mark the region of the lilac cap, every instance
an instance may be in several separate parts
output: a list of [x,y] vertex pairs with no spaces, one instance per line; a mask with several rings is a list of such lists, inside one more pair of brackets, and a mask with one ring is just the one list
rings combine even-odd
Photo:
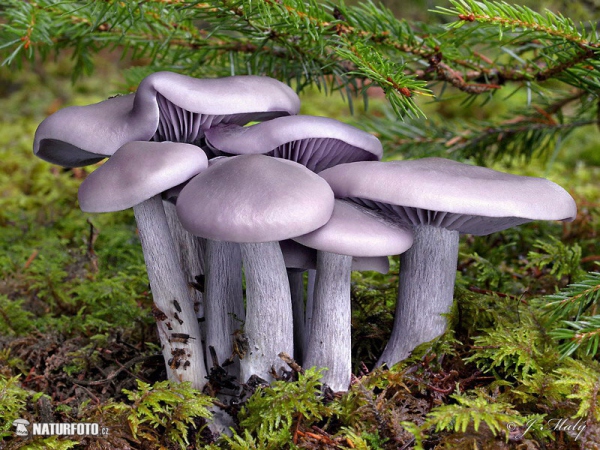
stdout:
[[440,158],[425,158],[420,160],[380,162],[357,162],[333,167],[319,174],[330,184],[337,198],[348,198],[364,206],[381,211],[386,216],[411,225],[428,224],[477,235],[485,235],[534,220],[554,220],[571,221],[575,218],[577,210],[575,201],[562,187],[546,179],[513,175]]
[[384,256],[400,254],[409,249],[413,243],[413,232],[401,227],[379,216],[374,215],[371,211],[346,201],[336,200],[334,210],[331,218],[326,225],[305,235],[293,238],[293,240],[309,247],[324,251],[345,255],[367,257]]
[[[140,106],[144,107],[143,103],[148,100],[152,101],[156,92],[170,103],[190,112],[216,116],[247,113],[267,113],[267,117],[277,117],[281,115],[298,114],[300,107],[300,101],[293,89],[278,80],[268,77],[252,75],[242,75],[218,78],[211,78],[199,79],[171,72],[158,72],[148,76],[140,83],[138,91],[151,98],[139,97]],[[137,97],[134,108],[138,107]]]
[[127,209],[182,183],[208,167],[207,155],[198,147],[190,144],[166,142],[161,143],[140,141],[128,143],[116,151],[114,155],[87,177],[80,186],[78,196],[81,209],[86,212],[109,212]]
[[334,197],[329,185],[320,177],[299,164],[262,155],[243,155],[220,159],[205,171],[192,179],[181,192],[177,201],[177,211],[183,227],[193,234],[210,239],[235,242],[260,242],[279,241],[307,233],[324,225],[329,219],[333,211]]
[[219,151],[230,154],[265,154],[279,158],[288,159],[304,165],[311,170],[317,172],[337,164],[358,161],[373,161],[381,159],[383,150],[380,141],[374,136],[364,131],[339,121],[324,117],[300,115],[281,117],[247,127],[232,125],[217,126],[206,131],[206,139],[209,146]]
[[112,154],[125,143],[133,141],[147,141],[154,135],[158,121],[156,115],[149,111],[135,115],[131,114],[134,98],[132,94],[124,96],[118,96],[95,104],[84,106],[73,106],[61,109],[48,117],[38,126],[34,139],[34,154],[43,160],[66,167],[80,167],[97,162]]
[[111,155],[126,142],[155,140],[193,143],[203,136],[204,130],[221,122],[243,124],[253,120],[263,120],[290,114],[296,114],[299,110],[299,99],[290,87],[272,78],[255,76],[237,76],[213,79],[198,79],[170,72],[157,72],[143,79],[135,94],[114,97],[93,105],[68,107],[58,111],[44,120],[37,129],[34,141],[34,154],[47,161],[68,167],[83,166],[100,160]]

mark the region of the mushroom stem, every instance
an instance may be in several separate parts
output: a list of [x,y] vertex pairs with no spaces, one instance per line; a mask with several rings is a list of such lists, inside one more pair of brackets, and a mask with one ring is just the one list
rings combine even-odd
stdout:
[[[233,341],[235,331],[243,327],[244,313],[242,278],[242,263],[240,247],[237,243],[207,239],[205,254],[206,267],[205,276],[205,291],[206,347],[212,346],[215,350],[220,365],[231,356],[233,351]],[[238,376],[239,366],[232,371],[229,367],[231,375]],[[210,367],[211,363],[207,361]]]
[[155,306],[155,313],[163,355],[167,364],[168,379],[181,382],[190,381],[195,388],[202,389],[206,382],[206,374],[200,332],[186,280],[183,275],[174,246],[160,195],[157,195],[133,207]]
[[347,391],[351,378],[351,323],[350,282],[352,257],[323,251],[318,251],[317,256],[317,274],[315,286],[312,323],[309,336],[304,367],[328,367],[321,380],[335,391]]
[[428,225],[419,225],[414,228],[415,236],[413,246],[400,256],[400,271],[398,297],[392,334],[377,365],[387,364],[389,367],[406,358],[414,348],[422,343],[430,341],[442,334],[446,328],[446,319],[441,315],[449,312],[452,305],[458,253],[459,233],[445,228]]
[[299,362],[303,361],[305,347],[304,342],[306,337],[305,324],[305,306],[304,283],[304,270],[300,269],[287,269],[287,273],[289,281],[290,287],[293,315],[294,343],[294,359]]
[[248,341],[248,352],[241,361],[241,382],[246,382],[252,375],[256,375],[268,381],[272,380],[270,373],[272,366],[277,373],[285,364],[278,356],[280,352],[285,352],[289,355],[293,355],[293,318],[289,284],[282,253],[277,241],[263,243],[242,243],[241,247],[246,283],[246,319],[244,331]]
[[198,318],[204,318],[203,295],[201,291],[192,287],[191,283],[196,280],[196,276],[204,274],[204,256],[205,239],[193,235],[183,228],[176,213],[176,207],[172,202],[162,200],[167,220],[179,259],[181,263],[183,272],[190,287],[191,296],[194,303],[194,309]]

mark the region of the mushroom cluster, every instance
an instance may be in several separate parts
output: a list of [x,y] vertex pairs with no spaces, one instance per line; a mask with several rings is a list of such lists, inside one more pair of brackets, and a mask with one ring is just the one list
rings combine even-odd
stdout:
[[[154,312],[169,378],[203,388],[207,381],[207,367],[224,367],[243,384],[253,375],[268,381],[284,367],[280,352],[291,355],[303,366],[327,368],[322,381],[336,391],[347,390],[351,379],[350,330],[350,275],[352,270],[388,271],[388,256],[401,255],[397,310],[392,335],[378,363],[390,366],[407,357],[418,344],[434,339],[445,331],[444,315],[451,308],[460,233],[484,235],[534,220],[574,220],[576,203],[563,188],[545,179],[517,176],[439,158],[383,162],[381,142],[369,133],[329,118],[298,115],[300,103],[296,94],[286,85],[268,77],[244,76],[200,80],[169,72],[159,72],[144,78],[135,94],[112,98],[98,104],[60,109],[41,123],[35,135],[34,153],[42,159],[66,167],[79,167],[109,158],[84,180],[78,194],[82,211],[105,212],[134,208],[154,302]],[[202,296],[193,287],[201,275],[205,278]]]

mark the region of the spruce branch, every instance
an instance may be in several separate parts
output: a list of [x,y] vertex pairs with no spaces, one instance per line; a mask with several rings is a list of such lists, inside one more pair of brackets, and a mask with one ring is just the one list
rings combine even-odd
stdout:
[[[410,157],[442,156],[460,159],[471,158],[482,165],[499,160],[507,155],[526,160],[547,155],[554,149],[559,139],[563,139],[576,129],[598,123],[596,102],[590,102],[585,91],[576,91],[551,99],[546,105],[511,111],[511,116],[481,120],[467,120],[461,119],[441,121],[430,119],[426,124],[416,119],[394,120],[395,114],[389,112],[385,116],[361,119],[360,126],[377,135],[387,149],[388,153]],[[567,117],[563,110],[574,103],[583,105]]]
[[409,115],[418,116],[422,114],[412,99],[414,94],[432,96],[425,83],[404,75],[403,66],[392,62],[374,52],[372,47],[358,42],[353,45],[346,41],[346,47],[337,48],[336,53],[355,65],[356,69],[347,73],[348,77],[353,75],[371,80],[382,88],[396,115],[401,116]]
[[560,14],[556,14],[548,10],[543,14],[536,12],[525,6],[513,5],[504,2],[465,0],[451,0],[452,8],[438,7],[437,12],[458,17],[459,20],[450,25],[456,28],[470,22],[478,22],[497,26],[500,38],[506,29],[540,33],[542,37],[550,36],[560,38],[566,41],[573,42],[583,47],[599,47],[598,36],[594,33],[586,33],[584,27],[577,27],[572,20]]
[[[150,58],[153,68],[182,70],[190,75],[209,76],[237,73],[258,73],[296,82],[300,89],[311,84],[336,90],[375,83],[388,92],[388,98],[398,114],[414,113],[416,107],[411,97],[405,95],[407,88],[416,97],[427,93],[423,82],[445,82],[469,94],[479,94],[498,90],[507,82],[544,81],[555,77],[584,89],[598,91],[597,36],[584,32],[563,16],[542,15],[527,9],[493,2],[453,2],[454,8],[437,10],[459,17],[458,25],[473,21],[482,27],[459,33],[456,27],[449,30],[440,24],[428,25],[397,19],[391,11],[370,1],[354,6],[298,0],[214,0],[190,2],[167,0],[156,2],[97,2],[46,0],[38,1],[7,0],[7,5],[0,13],[6,20],[0,28],[5,64],[13,64],[25,59],[33,60],[38,54],[43,59],[66,48],[72,48],[76,63],[74,77],[92,71],[93,54],[104,48],[118,48],[136,58]],[[497,35],[509,32],[512,40],[501,43],[507,46],[537,48],[531,55],[520,55],[526,64],[499,64],[493,48],[491,57],[473,49],[481,42],[489,42],[489,28]],[[559,46],[546,51],[535,40],[552,41]],[[369,49],[369,55],[358,49],[357,44]],[[401,71],[401,80],[394,78]]]
[[546,296],[545,299],[550,301],[545,306],[548,312],[551,321],[556,322],[560,320],[577,320],[590,310],[596,309],[597,305],[600,301],[600,272],[589,272],[581,281],[571,284],[556,294]]
[[[518,69],[510,65],[493,64],[481,70],[481,75],[492,79],[496,78],[502,83],[509,81],[531,81],[540,83],[555,77],[569,84],[598,94],[600,86],[597,79],[599,74],[598,56],[600,52],[599,38],[597,32],[588,32],[583,25],[578,27],[572,20],[561,15],[547,11],[543,15],[524,6],[512,5],[502,2],[463,0],[451,0],[452,8],[437,7],[437,12],[459,18],[448,26],[457,32],[456,37],[457,41],[468,39],[476,30],[482,43],[492,39],[497,40],[509,54],[517,54],[508,50],[508,46],[523,49],[518,57],[523,67]],[[590,22],[590,29],[595,30],[597,25]],[[481,39],[484,34],[488,39]],[[457,31],[461,28],[465,29],[461,32]]]
[[559,347],[559,351],[563,357],[569,356],[581,348],[585,355],[594,356],[598,353],[598,348],[600,344],[600,315],[597,315],[576,321],[563,321],[562,326],[551,331],[550,335],[556,339],[562,341]]
[[559,350],[563,358],[581,349],[588,355],[594,356],[598,354],[598,348],[600,344],[600,315],[598,315],[598,308],[600,301],[600,272],[589,272],[581,281],[571,284],[566,288],[556,294],[544,297],[549,301],[545,306],[550,322],[556,327],[549,333],[553,338],[560,341]]
[[[537,13],[527,8],[489,1],[454,0],[452,7],[436,11],[458,18],[449,26],[439,23],[424,23],[399,19],[388,9],[369,0],[350,7],[344,3],[295,0],[232,0],[129,2],[103,2],[47,0],[6,0],[0,14],[0,57],[6,65],[16,66],[26,60],[40,62],[65,50],[70,50],[74,63],[73,78],[93,71],[94,55],[103,49],[111,49],[134,59],[144,59],[144,66],[131,69],[126,75],[131,85],[155,70],[172,70],[200,77],[252,74],[268,75],[294,85],[299,92],[311,85],[327,92],[338,91],[347,95],[350,105],[354,95],[361,91],[366,98],[369,86],[382,88],[393,113],[376,123],[379,135],[389,135],[390,150],[407,150],[413,155],[434,154],[474,158],[479,162],[495,160],[507,155],[528,158],[546,153],[573,130],[598,120],[588,112],[597,110],[597,105],[573,114],[568,102],[552,111],[522,110],[511,117],[467,123],[428,123],[426,130],[419,120],[421,100],[440,91],[434,84],[443,84],[468,95],[467,102],[483,95],[485,99],[509,89],[527,89],[534,104],[547,98],[560,100],[573,95],[568,85],[576,88],[578,97],[571,101],[587,105],[600,95],[600,49],[597,34],[560,15]],[[552,84],[553,92],[544,88],[549,80],[560,80],[568,86]],[[398,117],[408,122],[399,124]]]

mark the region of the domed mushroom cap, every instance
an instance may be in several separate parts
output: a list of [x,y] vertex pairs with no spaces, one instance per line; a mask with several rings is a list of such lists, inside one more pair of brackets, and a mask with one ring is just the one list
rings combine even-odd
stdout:
[[141,142],[126,143],[107,161],[88,176],[81,185],[78,192],[80,207],[84,212],[109,212],[127,209],[186,181],[208,167],[207,155],[198,147],[190,144],[166,142]]
[[577,211],[575,201],[563,188],[546,179],[513,175],[440,158],[425,158],[421,160],[381,162],[357,162],[329,168],[319,174],[330,184],[337,198],[348,198],[370,208],[379,209],[387,216],[395,216],[412,225],[431,224],[466,233],[484,235],[534,220],[557,220],[570,221],[574,219]]
[[219,123],[229,123],[244,124],[253,120],[262,120],[297,113],[300,105],[298,97],[290,87],[272,78],[255,76],[237,76],[213,79],[198,79],[170,72],[157,72],[143,79],[135,94],[115,97],[93,105],[68,107],[58,111],[43,121],[36,132],[34,143],[34,154],[47,161],[68,167],[82,166],[96,162],[110,155],[127,142],[155,140],[193,143],[203,136],[204,130]]
[[177,211],[182,224],[190,233],[210,239],[237,242],[261,242],[278,241],[307,233],[325,224],[333,212],[334,199],[332,191],[324,180],[301,165],[293,162],[260,155],[243,155],[218,160],[208,169],[191,180],[181,192],[177,201]]
[[293,238],[293,240],[306,246],[320,250],[344,255],[369,257],[395,255],[402,253],[409,249],[413,243],[413,235],[412,231],[400,227],[374,215],[364,208],[341,200],[336,200],[333,213],[326,225],[305,235]]
[[279,158],[288,159],[302,164],[311,170],[317,172],[337,164],[356,161],[373,161],[381,159],[383,151],[380,141],[374,136],[364,131],[339,121],[324,117],[300,115],[281,117],[247,127],[231,125],[219,126],[206,131],[206,138],[208,145],[222,152],[233,154],[265,154]]
[[[215,116],[247,113],[254,114],[260,117],[260,113],[265,113],[265,117],[271,118],[291,114],[297,114],[300,108],[300,100],[292,88],[277,80],[269,77],[250,75],[242,75],[218,78],[210,78],[200,79],[183,75],[176,73],[163,71],[149,75],[140,83],[138,91],[151,96],[157,93],[170,103],[188,112]],[[141,103],[146,99],[140,98]]]

